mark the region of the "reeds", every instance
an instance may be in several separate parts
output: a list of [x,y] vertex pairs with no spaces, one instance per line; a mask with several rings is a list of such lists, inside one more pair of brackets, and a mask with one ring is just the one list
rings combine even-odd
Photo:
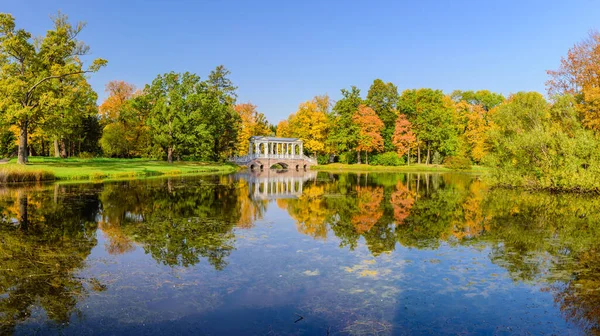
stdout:
[[56,179],[54,173],[44,170],[32,169],[14,168],[9,169],[0,169],[0,183],[28,182],[52,181]]

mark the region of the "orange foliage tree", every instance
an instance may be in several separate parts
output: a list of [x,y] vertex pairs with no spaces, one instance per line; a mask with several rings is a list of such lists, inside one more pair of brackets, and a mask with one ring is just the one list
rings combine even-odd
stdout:
[[124,81],[115,80],[110,82],[106,85],[105,92],[109,95],[99,107],[99,111],[102,118],[107,120],[116,121],[121,118],[124,106],[128,100],[134,97],[135,86]]
[[578,104],[578,109],[582,117],[585,126],[596,131],[600,131],[600,33],[597,31],[591,31],[588,38],[579,43],[575,44],[568,52],[567,56],[561,59],[561,64],[558,70],[549,70],[547,73],[552,77],[547,83],[548,91],[551,95],[558,94],[572,94],[577,98]]
[[396,120],[394,133],[392,139],[394,145],[399,156],[402,156],[408,153],[408,157],[407,162],[409,165],[410,157],[410,149],[416,139],[415,135],[412,131],[412,125],[411,123],[404,114],[399,114]]
[[353,122],[359,127],[359,135],[356,149],[358,153],[358,161],[360,164],[360,152],[364,150],[366,162],[368,165],[368,153],[370,152],[383,150],[384,143],[381,134],[384,127],[384,124],[371,107],[361,104],[353,116]]

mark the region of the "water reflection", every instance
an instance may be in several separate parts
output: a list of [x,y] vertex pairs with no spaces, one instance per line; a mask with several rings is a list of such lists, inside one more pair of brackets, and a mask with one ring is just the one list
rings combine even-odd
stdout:
[[[435,315],[446,320],[432,319],[434,309],[420,301],[439,285],[436,299],[441,308],[451,293],[464,291],[465,296],[452,296],[453,305],[481,304],[470,295],[491,296],[511,308],[511,302],[504,302],[493,291],[503,286],[504,293],[514,293],[525,286],[536,299],[550,293],[554,306],[562,315],[562,324],[548,316],[553,325],[534,327],[543,332],[600,332],[600,218],[598,197],[547,194],[490,188],[476,176],[455,174],[342,174],[267,171],[226,176],[156,179],[98,184],[36,186],[0,189],[0,334],[57,328],[68,331],[69,322],[83,328],[87,323],[78,302],[92,303],[116,286],[106,277],[97,279],[95,270],[109,267],[93,264],[92,250],[114,262],[133,254],[132,271],[145,255],[157,265],[171,269],[187,269],[194,284],[207,281],[202,289],[185,289],[187,297],[214,298],[204,309],[228,318],[227,309],[218,307],[227,300],[248,301],[244,314],[259,302],[286,296],[295,297],[293,309],[301,309],[320,317],[299,332],[292,323],[277,332],[309,333],[325,325],[347,334],[365,333],[476,332],[494,331],[478,325],[480,319],[495,320],[490,315],[474,317],[474,321],[452,320],[455,307]],[[413,259],[428,263],[427,272],[439,272],[429,277],[422,274],[424,266],[411,265]],[[484,267],[495,267],[506,272],[509,282],[505,281]],[[524,333],[534,326],[527,323],[511,322]],[[288,219],[295,225],[296,237],[284,230]],[[463,255],[478,261],[466,268]],[[137,295],[134,289],[120,289],[122,295]],[[283,283],[266,281],[284,276],[291,278]],[[319,291],[317,296],[308,295],[304,286]],[[142,282],[148,279],[125,278],[123,282]],[[427,317],[424,329],[414,321]],[[247,298],[260,291],[260,301]],[[107,300],[96,314],[105,314]],[[167,274],[163,277],[172,282],[178,280]],[[265,329],[244,329],[251,334]],[[408,306],[416,311],[407,316]],[[368,280],[369,288],[360,287]],[[282,209],[287,217],[279,217]]]

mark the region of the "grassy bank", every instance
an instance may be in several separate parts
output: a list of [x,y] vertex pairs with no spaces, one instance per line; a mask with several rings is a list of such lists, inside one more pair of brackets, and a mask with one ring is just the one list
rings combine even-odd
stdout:
[[196,174],[203,173],[227,173],[236,171],[238,167],[228,164],[196,162],[176,162],[170,165],[166,162],[143,159],[116,159],[104,158],[84,159],[70,158],[66,159],[42,157],[29,157],[29,165],[23,166],[17,165],[15,160],[0,166],[0,182],[18,182],[52,180],[93,180],[116,179],[166,175]]
[[[433,165],[417,164],[398,166],[375,166],[363,164],[346,164],[335,163],[331,164],[313,166],[312,169],[320,171],[337,171],[360,172],[370,171],[379,172],[446,172],[459,171],[455,170],[449,169],[441,165]],[[482,166],[472,166],[472,169],[468,170],[460,170],[460,172],[483,172],[487,171],[487,168]]]

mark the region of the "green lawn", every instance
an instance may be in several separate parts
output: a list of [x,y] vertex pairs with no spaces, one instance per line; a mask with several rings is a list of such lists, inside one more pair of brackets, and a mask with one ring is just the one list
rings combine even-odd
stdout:
[[220,163],[188,162],[177,162],[170,164],[164,161],[159,161],[144,159],[122,159],[100,158],[87,159],[69,158],[29,157],[29,164],[25,166],[17,165],[15,158],[6,164],[0,165],[0,171],[9,172],[18,172],[41,171],[52,173],[57,180],[88,180],[117,179],[164,175],[172,175],[206,173],[229,173],[238,170],[237,166]]
[[[457,170],[452,170],[439,165],[412,164],[409,166],[405,165],[401,166],[375,166],[363,164],[346,164],[335,163],[331,164],[313,166],[312,169],[322,171],[338,171],[361,172],[368,171],[391,172],[444,172],[459,171]],[[472,166],[472,170],[460,170],[460,172],[485,172],[488,168],[481,166]]]

